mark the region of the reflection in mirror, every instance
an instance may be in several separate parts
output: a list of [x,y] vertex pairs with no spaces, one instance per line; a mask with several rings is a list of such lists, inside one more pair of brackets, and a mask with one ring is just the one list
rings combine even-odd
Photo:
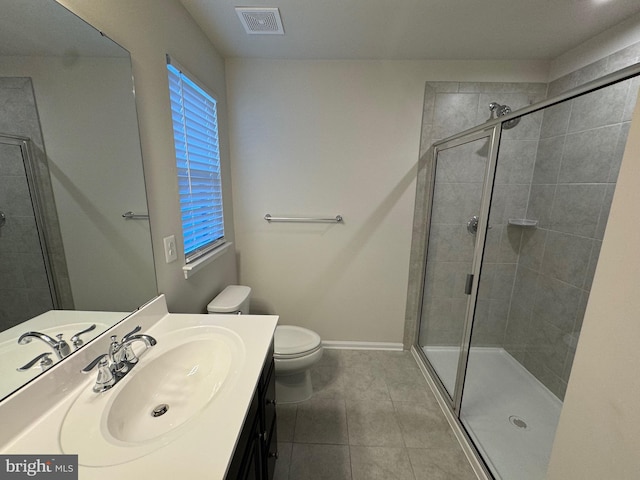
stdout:
[[[34,3],[17,0],[0,0],[0,151],[0,343],[0,399],[118,321],[157,294],[148,218],[124,219],[125,212],[147,214],[147,210],[129,53],[53,0],[42,0]],[[43,334],[30,336],[18,345],[18,337],[31,330]],[[95,325],[92,329],[72,341],[74,335]],[[57,343],[60,333],[69,350]]]

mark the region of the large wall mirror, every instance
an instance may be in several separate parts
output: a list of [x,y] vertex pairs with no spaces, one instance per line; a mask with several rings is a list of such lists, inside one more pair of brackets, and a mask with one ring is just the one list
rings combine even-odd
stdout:
[[[65,357],[43,337],[28,336],[18,345],[18,339],[28,331],[37,331],[55,340],[60,333],[72,352],[157,294],[130,58],[129,53],[53,0],[26,2],[19,0],[0,0],[0,199],[0,381],[0,399]],[[74,341],[71,337],[84,330],[89,330]]]

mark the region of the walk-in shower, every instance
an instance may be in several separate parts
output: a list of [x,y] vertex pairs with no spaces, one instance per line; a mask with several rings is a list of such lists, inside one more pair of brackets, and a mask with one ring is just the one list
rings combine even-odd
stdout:
[[[523,480],[544,479],[589,295],[638,90],[640,67],[636,65],[547,100],[541,98],[539,85],[503,86],[512,89],[498,94],[493,83],[482,93],[482,84],[463,85],[439,97],[436,84],[432,98],[426,98],[423,131],[433,135],[419,166],[412,263],[423,266],[414,279],[416,326],[414,350],[443,402],[458,434],[467,444],[468,452],[478,459],[476,468],[488,478]],[[473,117],[486,119],[486,105],[490,105],[491,119],[480,126],[453,131],[445,114],[438,118],[438,104],[445,113],[447,104],[485,105]],[[516,100],[520,103],[511,113],[506,105]]]

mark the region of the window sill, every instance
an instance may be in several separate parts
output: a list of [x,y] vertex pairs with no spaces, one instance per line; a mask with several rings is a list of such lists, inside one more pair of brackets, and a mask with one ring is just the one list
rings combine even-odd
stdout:
[[232,242],[227,242],[222,245],[209,253],[205,255],[201,258],[182,267],[184,273],[185,279],[187,279],[194,275],[200,269],[225,253],[233,244]]

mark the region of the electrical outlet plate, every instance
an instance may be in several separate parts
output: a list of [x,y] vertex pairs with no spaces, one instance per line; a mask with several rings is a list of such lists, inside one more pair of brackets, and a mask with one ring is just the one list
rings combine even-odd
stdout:
[[177,260],[177,251],[175,238],[174,234],[163,239],[164,243],[165,259],[167,264]]

